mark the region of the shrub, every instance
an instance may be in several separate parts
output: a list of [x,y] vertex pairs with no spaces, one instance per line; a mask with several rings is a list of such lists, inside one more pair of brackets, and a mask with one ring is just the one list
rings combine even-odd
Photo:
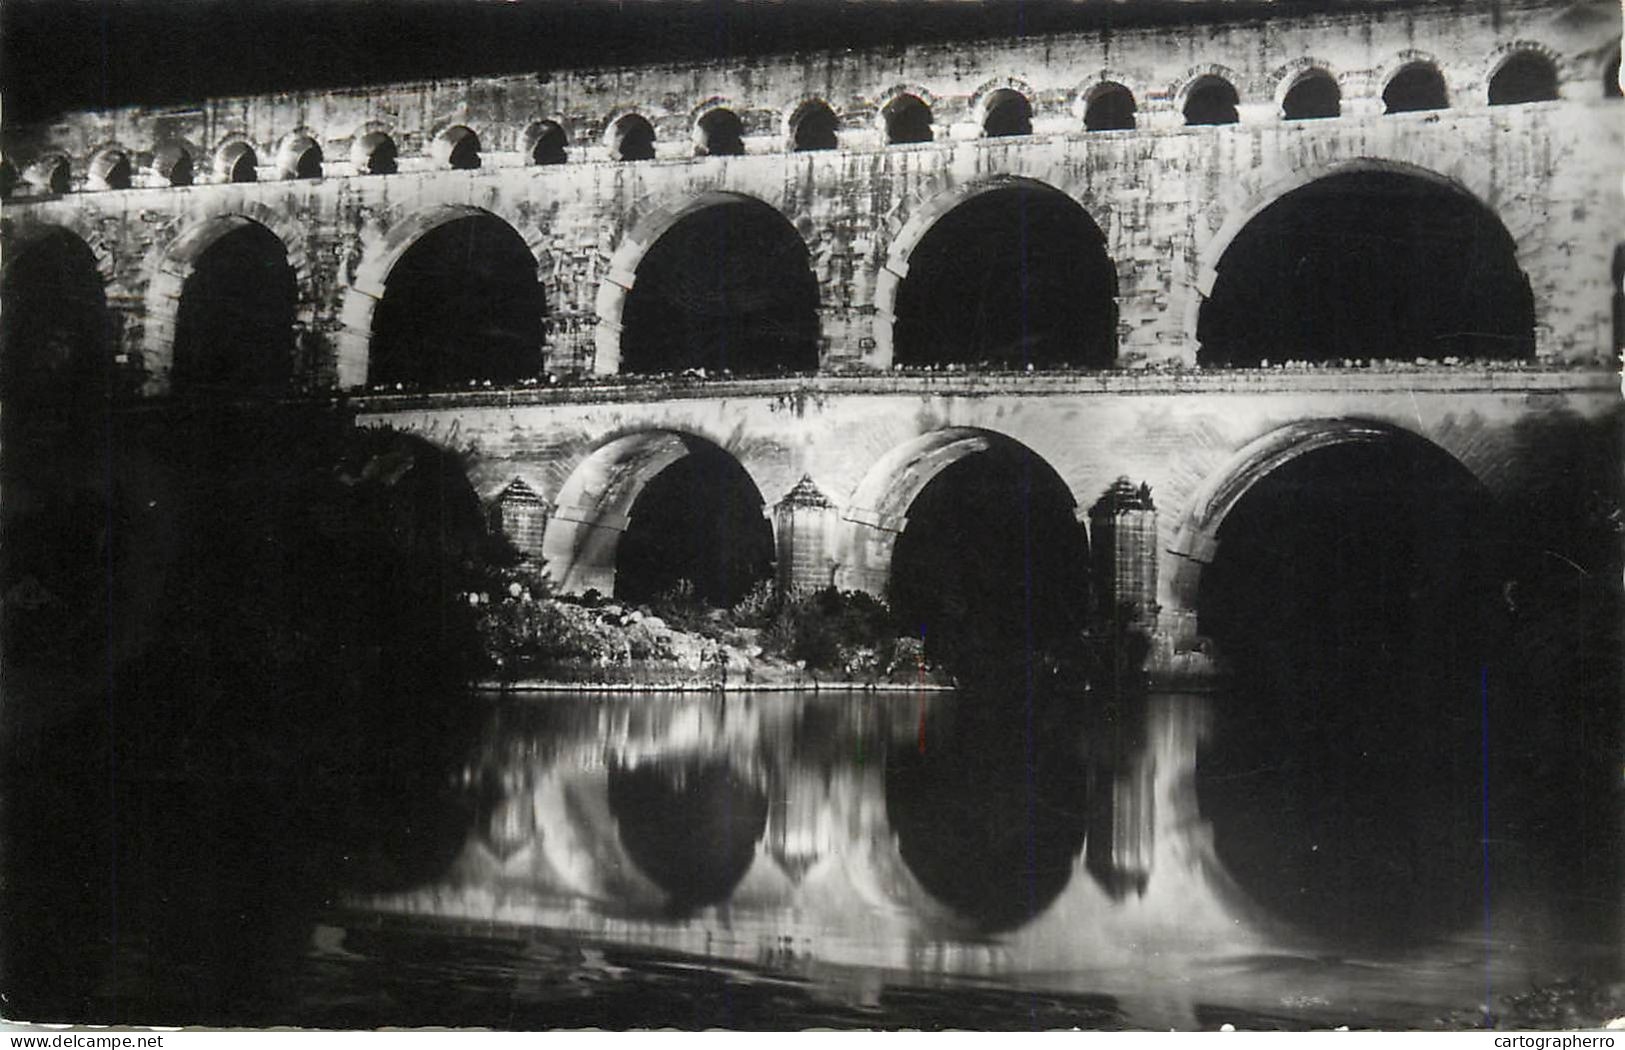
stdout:
[[764,650],[794,661],[805,661],[809,669],[872,674],[893,664],[897,644],[895,623],[887,606],[870,595],[830,588],[784,601],[762,639]]
[[774,621],[783,605],[772,580],[760,580],[730,609],[730,618],[736,627],[765,629]]

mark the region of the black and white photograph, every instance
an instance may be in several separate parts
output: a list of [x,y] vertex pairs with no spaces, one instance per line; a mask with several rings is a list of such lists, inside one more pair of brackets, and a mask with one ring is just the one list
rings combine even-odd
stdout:
[[1625,1028],[1625,122],[1617,0],[0,0],[0,1017],[10,1025],[287,1029],[1578,1032]]

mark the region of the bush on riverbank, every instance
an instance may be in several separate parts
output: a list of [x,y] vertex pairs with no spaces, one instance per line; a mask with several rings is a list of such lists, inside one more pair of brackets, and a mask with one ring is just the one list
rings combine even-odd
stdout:
[[638,684],[698,684],[725,680],[796,680],[803,674],[869,682],[913,682],[924,673],[923,654],[917,640],[896,637],[893,615],[884,603],[866,594],[829,589],[782,598],[764,581],[728,610],[709,607],[685,580],[642,607],[604,600],[596,594],[577,599],[552,596],[547,577],[531,568],[493,569],[488,589],[463,596],[477,616],[487,672],[505,680],[527,678],[615,683],[618,675]]

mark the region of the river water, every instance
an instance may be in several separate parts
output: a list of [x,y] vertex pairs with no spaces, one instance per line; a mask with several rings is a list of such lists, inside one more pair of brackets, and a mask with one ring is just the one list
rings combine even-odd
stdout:
[[1030,683],[999,693],[521,694],[493,697],[480,741],[451,777],[460,829],[433,873],[408,886],[339,899],[317,919],[287,988],[302,1024],[448,1024],[523,1028],[601,1026],[1096,1028],[1473,1027],[1496,1021],[1508,996],[1564,979],[1616,979],[1619,952],[1608,901],[1587,910],[1551,875],[1549,853],[1492,818],[1476,750],[1457,784],[1448,770],[1393,792],[1394,761],[1330,767],[1274,726],[1280,761],[1260,764],[1236,739],[1235,694],[1155,694],[1108,701],[1085,694],[1045,696]]

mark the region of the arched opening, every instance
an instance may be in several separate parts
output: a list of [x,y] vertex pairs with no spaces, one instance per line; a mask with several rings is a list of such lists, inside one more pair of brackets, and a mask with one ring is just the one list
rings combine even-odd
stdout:
[[1199,79],[1188,91],[1183,110],[1186,126],[1205,126],[1235,124],[1239,119],[1238,109],[1239,97],[1233,85],[1221,77],[1209,75]]
[[555,121],[547,120],[530,125],[525,131],[522,143],[525,155],[531,164],[540,165],[564,164],[567,160],[568,137],[563,127]]
[[440,134],[433,146],[433,158],[439,164],[455,170],[478,170],[482,164],[480,140],[476,134],[466,126],[459,125],[448,129]]
[[50,155],[37,160],[26,169],[24,175],[27,182],[42,192],[59,195],[68,193],[71,189],[71,168],[67,158],[60,155]]
[[1496,516],[1487,492],[1458,462],[1432,444],[1390,428],[1355,427],[1347,440],[1311,440],[1250,471],[1211,536],[1217,544],[1198,584],[1198,621],[1230,675],[1211,730],[1196,760],[1198,803],[1225,868],[1252,900],[1283,919],[1341,943],[1427,939],[1481,919],[1488,790],[1483,767],[1508,712],[1490,692],[1490,667],[1503,632]]
[[1552,61],[1545,56],[1531,51],[1522,51],[1508,58],[1492,76],[1488,91],[1488,103],[1493,106],[1552,101],[1558,99],[1557,71]]
[[312,138],[304,135],[296,135],[287,140],[278,154],[278,170],[281,177],[287,179],[318,179],[322,177],[324,157],[321,148]]
[[752,198],[727,197],[695,207],[661,234],[637,263],[634,283],[626,297],[622,318],[620,370],[624,373],[658,373],[697,369],[738,374],[773,374],[816,371],[818,364],[818,291],[804,241],[794,227],[775,209]]
[[131,161],[127,153],[119,149],[107,149],[98,153],[91,163],[87,176],[88,188],[100,190],[121,190],[130,188],[133,174]]
[[1625,90],[1621,86],[1622,65],[1625,61],[1625,53],[1616,45],[1609,60],[1604,63],[1603,74],[1603,93],[1605,98],[1618,98],[1625,97]]
[[1321,119],[1334,118],[1340,116],[1340,91],[1334,79],[1323,70],[1312,70],[1299,78],[1288,91],[1283,100],[1283,117],[1288,120]]
[[765,790],[725,761],[697,757],[675,761],[647,761],[630,768],[612,764],[608,779],[609,809],[617,819],[620,841],[637,867],[667,893],[671,907],[678,912],[726,901],[750,867],[766,828],[768,802]]
[[725,108],[714,108],[703,114],[696,123],[694,131],[695,156],[729,156],[742,155],[744,151],[742,121],[733,111]]
[[544,536],[543,553],[550,572],[567,594],[594,590],[626,601],[641,602],[678,594],[719,608],[733,605],[760,581],[771,579],[775,544],[758,488],[738,461],[722,448],[694,435],[671,431],[645,431],[618,438],[599,448],[574,470],[562,490]]
[[1136,104],[1133,94],[1123,85],[1115,83],[1104,83],[1091,90],[1085,110],[1084,121],[1086,131],[1134,130],[1136,124]]
[[256,222],[241,218],[222,220],[191,263],[191,272],[182,286],[175,324],[171,386],[177,390],[252,390],[284,387],[292,377],[294,325],[297,296],[296,280],[283,243],[273,232]]
[[797,108],[790,121],[794,151],[828,150],[837,148],[838,118],[829,105],[821,100],[809,100]]
[[927,654],[961,672],[1006,666],[1041,654],[1070,655],[1078,642],[1088,604],[1087,541],[1074,515],[1075,502],[1066,484],[1042,458],[1018,442],[990,432],[957,429],[929,434],[889,461],[890,491],[882,493],[878,517],[900,524],[890,558],[888,596],[901,630],[924,639]]
[[55,229],[8,252],[0,296],[0,391],[7,409],[25,413],[37,405],[88,408],[107,393],[111,361],[109,318],[102,278],[94,254],[80,238],[65,230]]
[[194,164],[192,152],[184,146],[176,143],[169,143],[159,147],[154,153],[151,165],[153,173],[170,186],[181,187],[192,185],[194,178]]
[[1444,77],[1435,66],[1426,62],[1416,62],[1404,67],[1390,80],[1382,95],[1386,114],[1444,109],[1449,105]]
[[933,138],[931,108],[917,96],[910,94],[902,94],[894,98],[883,107],[882,114],[888,144],[906,144],[932,142]]
[[983,134],[988,137],[1000,137],[1028,135],[1032,133],[1032,107],[1026,96],[1020,92],[1009,88],[1001,88],[990,93],[984,105]]
[[6,494],[0,512],[0,651],[9,673],[33,664],[58,681],[66,674],[101,667],[115,633],[112,623],[114,579],[122,583],[120,509],[114,496],[112,428],[106,416],[112,377],[112,333],[101,276],[92,250],[73,232],[52,226],[8,244],[0,286],[0,489]]
[[244,142],[232,142],[221,148],[216,156],[215,167],[217,176],[227,183],[247,183],[257,181],[258,156],[253,148]]
[[907,275],[899,284],[895,308],[893,363],[905,365],[974,364],[1019,368],[1110,367],[1116,359],[1116,272],[1100,230],[1082,207],[1061,192],[1039,184],[1017,182],[980,192],[937,219],[909,254]]
[[762,498],[754,483],[731,455],[713,446],[701,446],[649,479],[632,505],[627,529],[621,540],[616,567],[615,597],[631,601],[647,601],[692,583],[695,598],[714,606],[727,608],[741,599],[756,583],[772,578],[773,543],[770,526],[762,511]]
[[357,172],[364,175],[382,175],[395,174],[398,169],[398,148],[391,136],[381,131],[373,131],[360,136],[352,147],[352,162]]
[[1253,218],[1223,252],[1209,298],[1201,306],[1198,321],[1199,363],[1223,367],[1253,367],[1265,362],[1443,358],[1514,359],[1531,357],[1534,349],[1533,295],[1518,264],[1515,243],[1496,217],[1468,194],[1442,181],[1388,171],[1370,170],[1333,174],[1284,195]]
[[516,231],[502,220],[485,213],[462,213],[431,228],[408,247],[391,268],[373,318],[368,377],[369,384],[404,384],[428,388],[466,385],[477,380],[508,385],[539,374],[545,306],[532,252]]
[[619,161],[646,161],[655,159],[655,131],[647,119],[638,114],[627,114],[616,120],[609,130],[608,141],[611,159]]

